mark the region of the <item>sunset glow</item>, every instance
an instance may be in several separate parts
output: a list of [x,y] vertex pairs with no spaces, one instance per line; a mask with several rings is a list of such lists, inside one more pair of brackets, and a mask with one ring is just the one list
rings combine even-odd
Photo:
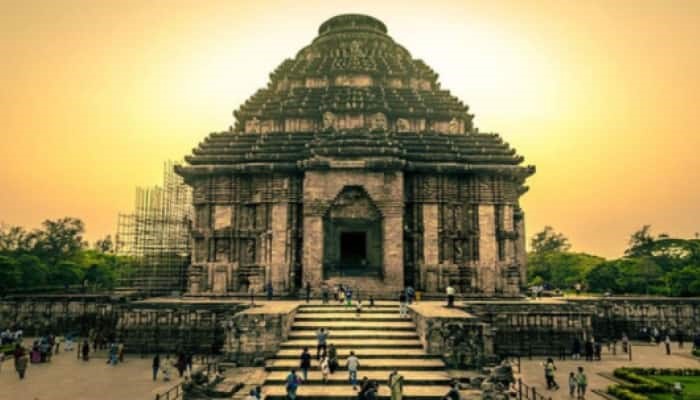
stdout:
[[354,12],[369,14],[383,21],[394,39],[440,74],[440,83],[469,105],[480,131],[499,132],[538,172],[526,182],[532,188],[522,199],[529,234],[549,224],[569,237],[576,250],[613,257],[622,255],[629,233],[648,223],[659,233],[688,237],[700,231],[700,111],[700,1],[691,1],[454,1],[408,2],[370,1],[276,1],[42,1],[3,1],[0,17],[0,160],[0,222],[34,227],[47,218],[74,216],[85,220],[88,239],[95,240],[115,230],[117,213],[133,208],[134,187],[159,184],[164,160],[179,160],[211,131],[225,130],[234,122],[231,112],[268,81],[268,74],[312,40],[319,25],[333,15]]

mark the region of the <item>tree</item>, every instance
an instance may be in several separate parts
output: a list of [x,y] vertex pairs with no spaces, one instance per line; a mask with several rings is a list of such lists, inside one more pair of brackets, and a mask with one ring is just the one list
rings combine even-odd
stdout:
[[14,258],[0,255],[0,292],[4,292],[5,290],[12,289],[18,286],[20,279],[20,274],[17,261]]
[[689,265],[678,271],[671,273],[669,277],[670,295],[675,296],[700,296],[700,266],[693,265]]
[[102,253],[108,253],[113,251],[114,249],[113,241],[112,240],[111,235],[107,235],[107,236],[100,240],[97,240],[94,244],[94,249]]
[[17,267],[20,275],[20,286],[24,288],[30,288],[45,285],[47,281],[48,270],[39,258],[33,255],[23,254],[16,259],[17,263]]
[[603,262],[597,265],[590,270],[586,277],[586,282],[588,286],[588,289],[594,292],[620,292],[620,288],[617,284],[620,274],[617,264],[619,260],[612,260]]
[[80,283],[83,275],[79,265],[70,261],[61,261],[49,270],[47,280],[50,285],[58,285],[63,286],[68,285],[72,285]]
[[568,239],[562,233],[558,233],[550,226],[545,226],[543,230],[533,235],[531,239],[531,248],[534,253],[541,254],[549,252],[563,252],[568,251],[571,247]]
[[80,219],[67,217],[55,221],[47,220],[42,223],[44,229],[35,231],[36,241],[34,250],[36,254],[44,260],[50,265],[55,265],[62,260],[67,260],[76,255],[86,246],[82,236],[84,232],[84,224]]
[[654,237],[650,233],[651,229],[651,225],[644,225],[643,227],[631,235],[628,243],[629,247],[625,250],[625,255],[629,257],[638,257],[651,255],[653,249],[653,245],[655,241]]
[[32,237],[24,228],[17,226],[11,226],[4,224],[0,224],[0,253],[22,252],[26,252],[30,251],[33,245],[32,242]]

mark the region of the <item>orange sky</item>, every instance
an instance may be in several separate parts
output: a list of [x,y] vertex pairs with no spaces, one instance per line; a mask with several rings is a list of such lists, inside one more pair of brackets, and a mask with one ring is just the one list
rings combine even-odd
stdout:
[[34,227],[44,219],[69,215],[84,218],[91,241],[115,230],[117,212],[132,209],[135,185],[156,185],[161,179],[163,161],[184,157],[208,132],[226,129],[232,122],[231,111],[267,81],[269,72],[313,39],[320,24],[333,15],[350,12],[370,14],[386,22],[390,35],[439,73],[442,85],[470,105],[479,129],[499,132],[538,169],[522,202],[527,216],[528,236],[548,223],[569,236],[576,250],[616,257],[624,250],[629,233],[643,224],[652,224],[654,231],[689,237],[700,230],[700,6],[696,0],[504,1],[441,1],[419,2],[359,1],[216,1],[0,0],[0,221]]

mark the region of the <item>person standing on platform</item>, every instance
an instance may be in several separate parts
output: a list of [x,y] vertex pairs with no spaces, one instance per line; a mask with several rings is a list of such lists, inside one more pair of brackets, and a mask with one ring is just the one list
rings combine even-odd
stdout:
[[669,335],[666,335],[664,342],[667,356],[668,355],[671,355],[671,340]]
[[352,305],[352,295],[353,293],[351,288],[347,286],[345,294],[346,306],[349,307]]
[[339,285],[338,289],[337,298],[341,306],[342,305],[343,305],[345,301],[345,290],[342,285]]
[[20,343],[17,343],[14,352],[14,360],[15,368],[18,374],[20,380],[24,379],[26,371],[29,361],[29,359],[25,350]]
[[286,378],[286,388],[287,396],[289,400],[296,400],[296,392],[300,383],[300,379],[296,374],[296,372],[293,368]]
[[337,351],[336,347],[331,343],[328,350],[328,355],[330,374],[333,374],[336,370],[338,368]]
[[156,354],[153,359],[152,362],[152,373],[153,381],[156,381],[158,373],[158,371],[160,367],[160,359],[159,354]]
[[451,307],[450,308],[454,306],[454,300],[456,291],[454,287],[450,284],[449,284],[446,289],[447,299],[447,307]]
[[330,368],[329,361],[328,357],[325,356],[321,359],[320,368],[322,375],[322,380],[323,384],[327,384],[328,380],[328,376],[330,372]]
[[587,385],[587,377],[585,373],[584,372],[584,368],[579,366],[578,368],[578,372],[576,376],[577,386],[578,398],[580,399],[584,399],[585,397]]
[[82,357],[83,361],[89,361],[89,358],[90,346],[87,340],[88,339],[85,339],[82,346]]
[[329,290],[328,285],[324,282],[321,287],[322,297],[322,304],[328,304],[329,300]]
[[406,318],[407,316],[407,297],[408,297],[404,291],[402,291],[399,296],[400,308],[400,317],[402,318]]
[[270,301],[272,300],[273,296],[273,287],[271,282],[268,282],[266,286],[267,300]]

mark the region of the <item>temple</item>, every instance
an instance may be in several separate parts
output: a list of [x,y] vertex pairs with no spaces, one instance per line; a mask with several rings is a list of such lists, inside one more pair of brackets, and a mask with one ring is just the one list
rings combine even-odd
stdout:
[[309,283],[314,289],[323,284],[349,283],[367,292],[391,298],[407,284],[429,293],[441,291],[450,283],[461,293],[482,296],[517,296],[525,282],[525,248],[524,215],[518,200],[526,190],[525,179],[534,173],[534,166],[522,166],[523,159],[497,134],[478,132],[467,105],[439,86],[437,73],[388,36],[384,23],[366,15],[339,15],[321,24],[316,39],[272,72],[268,86],[256,92],[234,113],[235,125],[223,132],[211,133],[176,170],[192,188],[195,216],[191,231],[193,254],[187,274],[189,294],[222,294],[259,290],[271,283],[276,293],[289,293]]

